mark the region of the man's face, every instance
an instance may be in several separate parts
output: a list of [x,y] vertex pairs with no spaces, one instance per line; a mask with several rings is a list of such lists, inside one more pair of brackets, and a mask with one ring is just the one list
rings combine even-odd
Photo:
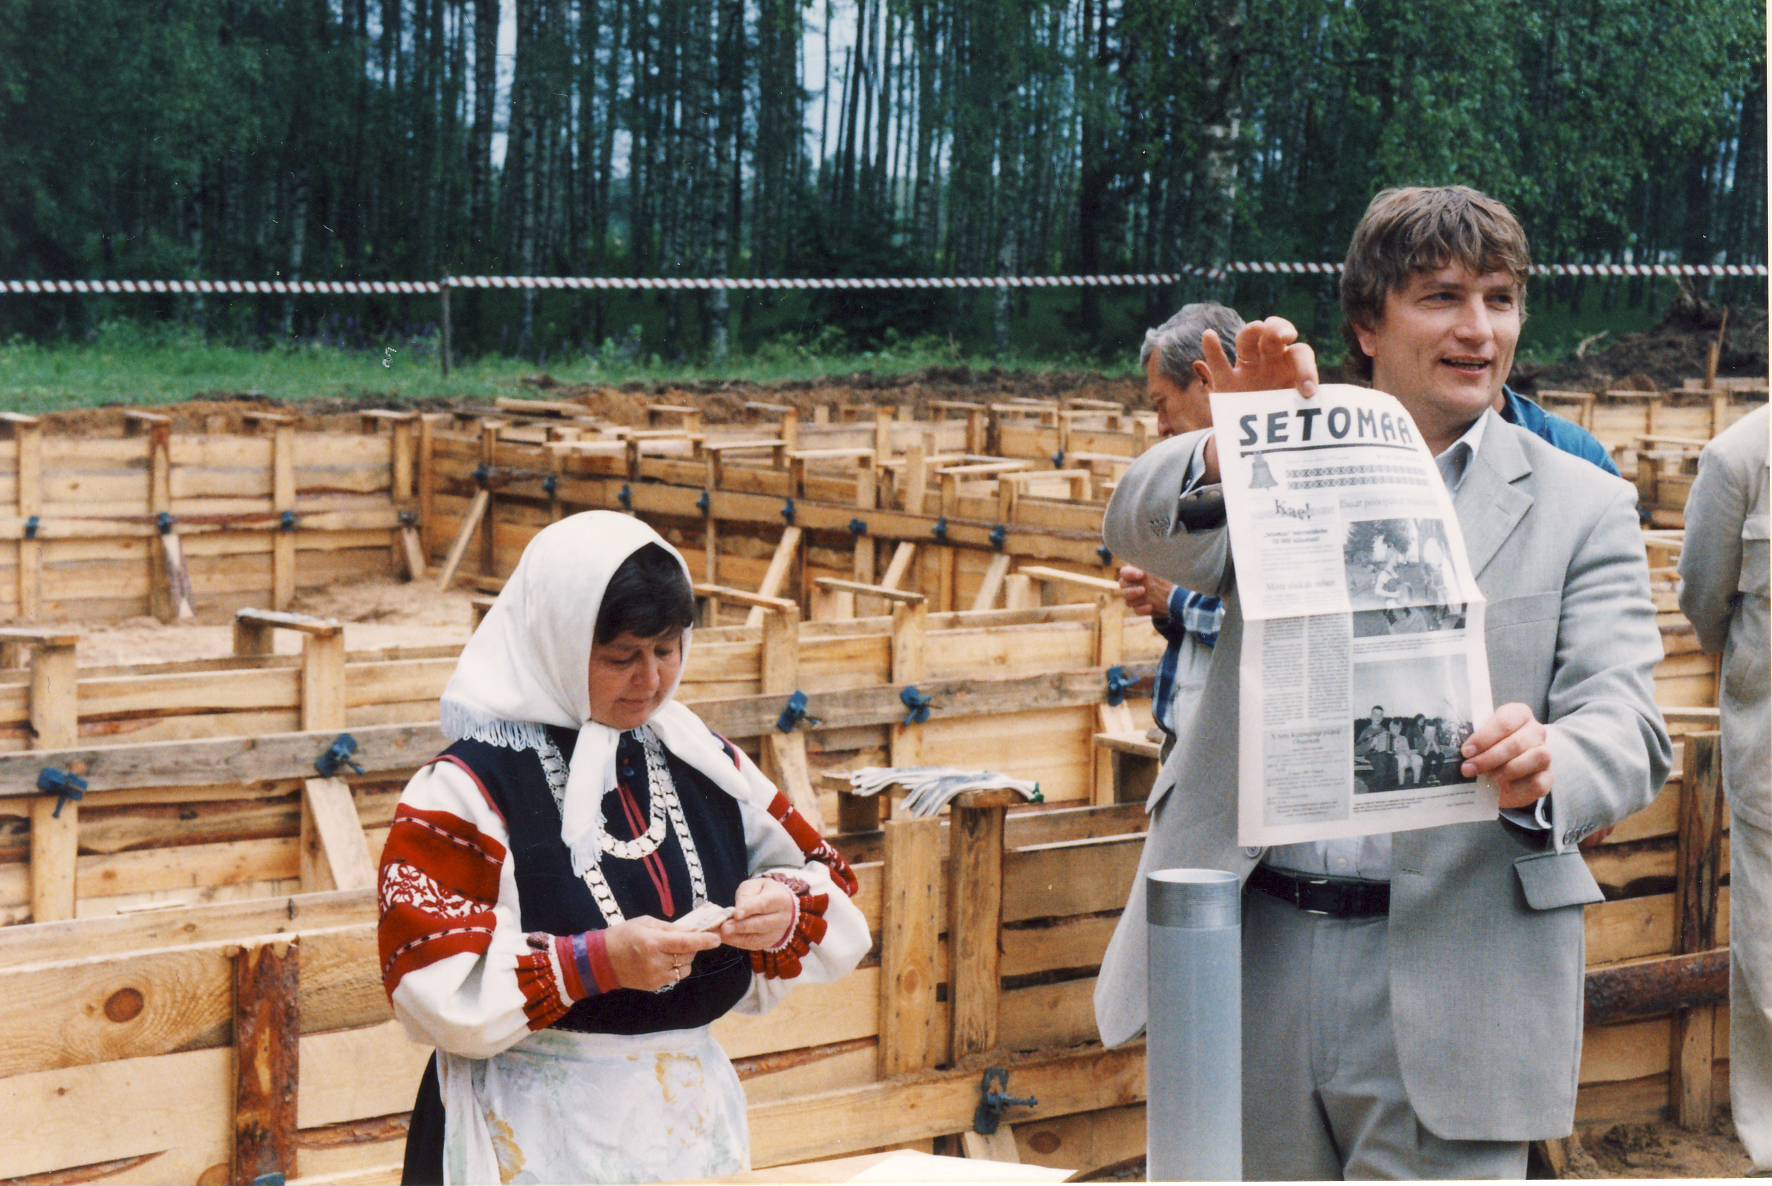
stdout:
[[1360,346],[1373,360],[1373,386],[1397,397],[1404,403],[1431,444],[1444,448],[1498,399],[1511,367],[1522,327],[1522,295],[1518,284],[1506,273],[1477,274],[1457,262],[1433,271],[1416,273],[1406,284],[1387,293],[1381,316],[1373,327],[1355,327]]
[[1159,433],[1164,438],[1210,427],[1209,385],[1196,375],[1184,387],[1160,369],[1160,354],[1154,351],[1146,363],[1147,391],[1153,409],[1157,412]]

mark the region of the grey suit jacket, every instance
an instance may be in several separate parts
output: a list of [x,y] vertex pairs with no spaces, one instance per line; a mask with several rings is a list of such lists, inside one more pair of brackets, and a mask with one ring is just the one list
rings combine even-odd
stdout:
[[[1585,938],[1582,906],[1602,897],[1574,844],[1648,804],[1667,776],[1672,750],[1654,697],[1652,670],[1662,655],[1632,487],[1489,413],[1481,444],[1454,501],[1474,572],[1487,600],[1486,641],[1495,703],[1525,702],[1549,728],[1554,780],[1551,833],[1533,833],[1496,820],[1394,834],[1389,974],[1396,1045],[1410,1102],[1430,1130],[1448,1139],[1527,1140],[1565,1135],[1572,1127],[1582,1029]],[[1177,500],[1199,433],[1158,444],[1135,461],[1116,490],[1103,525],[1107,546],[1118,556],[1177,583],[1226,597],[1227,611],[1198,719],[1212,723],[1182,735],[1158,779],[1175,785],[1154,814],[1137,881],[1107,953],[1095,995],[1098,1026],[1109,1046],[1137,1036],[1147,1019],[1146,871],[1177,866],[1220,868],[1246,877],[1261,853],[1237,845],[1237,712],[1243,619],[1222,524],[1186,529],[1220,493],[1214,486]]]
[[1768,570],[1768,434],[1772,429],[1772,414],[1764,405],[1713,440],[1703,452],[1685,512],[1685,538],[1680,561],[1682,610],[1693,623],[1705,651],[1723,653],[1721,717],[1725,786],[1735,813],[1763,828],[1772,830],[1772,705],[1769,701]]

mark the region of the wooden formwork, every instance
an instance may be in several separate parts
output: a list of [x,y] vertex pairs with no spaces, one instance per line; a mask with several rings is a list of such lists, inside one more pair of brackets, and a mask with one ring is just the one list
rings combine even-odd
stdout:
[[[84,800],[69,805],[77,918],[0,930],[0,1025],[9,1030],[0,1093],[19,1136],[0,1158],[10,1172],[84,1180],[123,1173],[169,1180],[247,1181],[270,1160],[305,1177],[362,1172],[382,1181],[396,1162],[423,1052],[391,1024],[377,975],[368,853],[378,847],[402,779],[443,743],[431,712],[411,723],[362,724],[363,688],[401,688],[392,713],[406,713],[406,694],[428,679],[433,704],[452,659],[383,652],[347,657],[328,624],[286,615],[249,615],[237,657],[226,664],[132,672],[166,698],[236,673],[275,674],[305,731],[265,735],[191,698],[183,739],[94,746],[77,736],[85,679],[48,687],[40,676],[71,651],[63,637],[14,638],[30,654],[31,696],[64,718],[55,746],[0,754],[0,798],[24,804],[41,768],[82,771],[91,784]],[[728,1018],[719,1031],[746,1079],[758,1165],[920,1141],[966,1129],[977,1101],[978,1066],[953,1058],[955,1013],[965,1020],[963,1050],[1011,1065],[1015,1087],[1041,1096],[1038,1122],[1024,1130],[1028,1154],[1063,1163],[1136,1156],[1143,1136],[1126,1111],[1142,1092],[1142,1052],[1073,1048],[1093,1034],[1088,979],[1138,858],[1138,807],[1095,807],[1094,733],[1109,696],[1103,657],[1149,672],[1155,634],[1110,612],[1107,636],[1097,605],[930,615],[914,596],[885,617],[796,625],[797,609],[770,607],[763,625],[699,631],[693,678],[682,694],[715,726],[781,767],[779,717],[790,686],[810,693],[813,763],[851,764],[915,747],[923,761],[974,764],[1017,749],[1051,802],[982,836],[935,821],[899,819],[845,842],[860,860],[861,906],[881,940],[878,955],[842,984],[804,991],[770,1019]],[[980,867],[999,869],[996,911],[964,916],[962,934],[990,926],[953,957],[939,940],[953,902],[978,903]],[[364,772],[316,778],[314,760],[347,728]],[[304,632],[299,683],[288,683],[289,660],[262,654],[264,630]],[[927,724],[906,724],[896,679],[913,670],[935,706]],[[251,1090],[270,1056],[290,1090],[270,1102]],[[981,980],[968,961],[1002,950],[996,976]],[[82,1128],[98,1112],[117,1117],[96,1134]],[[215,902],[218,890],[251,893],[250,901]],[[1101,1125],[1068,1119],[1109,1109]],[[146,915],[105,912],[159,905]]]
[[[432,417],[413,427],[413,467],[428,552],[451,570],[497,579],[540,525],[583,506],[625,507],[655,523],[686,551],[715,624],[698,629],[682,698],[752,752],[856,861],[876,948],[852,978],[795,994],[776,1015],[723,1020],[718,1031],[745,1081],[758,1166],[928,1141],[969,1128],[984,1065],[1009,1066],[1012,1093],[1041,1099],[1012,1135],[1023,1159],[1090,1170],[1143,1154],[1143,1047],[1104,1051],[1094,1043],[1093,978],[1136,868],[1145,824],[1136,790],[1116,786],[1109,740],[1137,733],[1149,702],[1109,704],[1107,668],[1148,676],[1162,640],[1122,612],[1098,530],[1112,465],[1116,443],[1077,432],[1135,434],[1138,421],[1095,408],[1008,411],[918,423],[887,414],[839,424],[778,422],[713,433],[683,408],[661,408],[649,428],[614,433],[562,403],[548,422]],[[337,626],[286,614],[242,617],[231,659],[78,669],[74,636],[49,630],[0,635],[0,907],[6,920],[63,919],[0,929],[1,1100],[13,1121],[0,1151],[6,1174],[245,1182],[271,1166],[305,1180],[386,1181],[396,1176],[411,1098],[425,1054],[392,1023],[376,972],[371,868],[405,777],[442,745],[434,714],[455,648],[345,652]],[[1584,1125],[1672,1113],[1697,1124],[1726,1082],[1727,846],[1713,738],[1685,738],[1679,774],[1653,805],[1586,851],[1609,900],[1587,911],[1589,1025],[1577,1119]],[[993,767],[1041,781],[1045,807],[968,806],[947,820],[915,820],[831,791],[821,771],[909,761]],[[1649,534],[1667,658],[1657,673],[1658,695],[1689,731],[1714,721],[1715,662],[1697,653],[1673,598],[1677,531]],[[88,797],[61,805],[30,790],[45,766],[84,773]],[[345,731],[365,772],[318,776],[314,761]],[[1004,458],[1022,431],[1067,433],[1060,453]],[[818,726],[782,732],[777,721],[792,691],[805,691]],[[913,685],[935,702],[931,721],[908,725],[900,692]],[[301,656],[270,654],[273,630],[301,633]],[[257,1089],[260,1075],[289,1085],[274,1098]]]
[[[456,648],[401,648],[347,654],[338,625],[296,615],[243,611],[236,626],[236,655],[227,659],[119,667],[76,668],[76,638],[47,631],[12,631],[0,673],[0,751],[17,760],[0,784],[0,918],[45,920],[193,899],[197,894],[286,892],[301,884],[295,824],[314,810],[303,781],[339,732],[365,742],[379,730],[409,728],[410,768],[441,747],[435,705],[456,663]],[[1148,675],[1162,647],[1150,625],[1094,603],[972,613],[930,613],[912,594],[888,616],[802,624],[793,603],[777,602],[758,625],[699,629],[680,695],[718,730],[752,747],[811,814],[835,819],[835,794],[815,795],[811,780],[819,770],[918,756],[922,762],[993,767],[1040,782],[1050,803],[1094,802],[1112,794],[1092,737],[1131,705],[1108,706],[1107,668]],[[330,729],[294,774],[231,779],[199,777],[184,743],[237,738],[244,754],[265,737]],[[127,755],[155,755],[191,777],[94,791],[34,828],[54,804],[35,789],[41,768],[72,770],[89,777]],[[376,850],[400,784],[398,779],[356,784],[356,808]],[[784,733],[775,727],[793,692],[805,691],[817,729]],[[901,692],[914,684],[934,702],[928,722],[907,726]],[[279,628],[303,635],[300,656],[270,654],[263,636]],[[79,757],[41,756],[44,749],[75,750]]]
[[[250,1182],[267,1156],[297,1179],[388,1181],[396,1174],[413,1087],[426,1054],[391,1022],[377,975],[371,890],[326,891],[0,930],[0,1096],[13,1122],[5,1159],[9,1171],[75,1181],[127,1175],[163,1180]],[[1091,1169],[1142,1153],[1143,1048],[1105,1051],[1093,1044],[1092,980],[1138,862],[1144,816],[1138,803],[1008,811],[996,801],[930,821],[896,814],[878,831],[846,837],[862,886],[857,900],[878,943],[859,971],[840,983],[803,990],[768,1019],[728,1018],[716,1028],[745,1082],[759,1167],[924,1140],[968,1127],[984,1065],[1008,1066],[1013,1090],[1041,1100],[1025,1119],[1011,1115],[1018,1154],[1026,1160]],[[1696,1123],[1725,1080],[1726,1022],[1717,1006],[1727,981],[1727,854],[1713,737],[1686,739],[1681,779],[1586,855],[1610,900],[1588,910],[1588,1033],[1578,1117],[1586,1125],[1676,1112]],[[212,770],[294,780],[325,733],[189,743],[182,761],[159,745],[130,746],[93,765],[95,786],[123,792]],[[428,727],[378,726],[364,732],[360,753],[370,784],[412,764]],[[253,1077],[272,1066],[287,1091],[267,1104]],[[0,776],[11,775],[24,754],[0,759]]]
[[1634,478],[1640,438],[1666,437],[1706,442],[1768,400],[1766,379],[1748,381],[1716,380],[1708,387],[1703,380],[1688,380],[1680,390],[1660,391],[1604,390],[1599,392],[1554,390],[1539,391],[1533,398],[1547,410],[1573,420],[1601,440],[1626,478]]
[[37,418],[0,413],[0,621],[92,621],[151,613],[165,621],[191,617],[193,604],[232,610],[246,603],[286,608],[299,588],[322,586],[357,576],[398,572],[403,556],[403,513],[414,512],[415,417],[408,413],[365,413],[363,434],[298,428],[293,416],[245,413],[256,432],[181,434],[163,414],[125,412],[122,436],[69,436],[50,431]]
[[[679,547],[694,572],[710,583],[808,600],[818,577],[874,582],[910,544],[911,570],[898,575],[905,588],[924,592],[938,611],[995,605],[1008,563],[1056,564],[1099,576],[1112,576],[1111,561],[1098,535],[1106,491],[1090,470],[1039,470],[1029,461],[941,450],[964,447],[965,424],[955,421],[928,423],[883,419],[868,427],[799,425],[794,445],[751,427],[719,436],[665,429],[562,440],[559,426],[484,422],[462,428],[427,417],[418,448],[430,554],[445,554],[441,580],[463,573],[494,578],[509,574],[532,534],[563,514],[589,507],[623,508],[647,519]],[[853,444],[842,434],[867,433],[869,443]]]

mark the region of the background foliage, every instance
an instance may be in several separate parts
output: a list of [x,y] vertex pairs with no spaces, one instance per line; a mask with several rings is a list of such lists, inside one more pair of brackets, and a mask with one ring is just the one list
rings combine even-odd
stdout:
[[[1370,193],[1388,184],[1469,182],[1513,204],[1543,261],[1763,262],[1766,249],[1765,7],[1757,0],[1124,0],[158,0],[0,0],[0,272],[8,277],[421,278],[477,273],[791,276],[1159,271],[1229,259],[1337,259]],[[835,294],[621,296],[457,294],[457,349],[546,354],[600,349],[704,358],[786,335],[862,346],[933,333],[1007,345],[1012,331],[1072,353],[1124,346],[1125,335],[1206,287],[1015,296]],[[144,298],[0,300],[0,333],[86,334],[115,317],[173,318],[231,337],[369,342],[427,333],[435,301]],[[1250,280],[1212,294],[1255,308],[1286,307],[1309,326],[1333,325],[1333,285]],[[1641,304],[1650,287],[1605,285],[1605,300]],[[1568,281],[1545,296],[1579,308],[1585,285]],[[514,53],[500,58],[500,21],[515,25]],[[838,53],[822,54],[824,28],[841,30]]]

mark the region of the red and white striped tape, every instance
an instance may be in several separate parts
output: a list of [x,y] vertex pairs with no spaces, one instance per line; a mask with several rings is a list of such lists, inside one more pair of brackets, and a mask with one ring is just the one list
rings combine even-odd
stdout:
[[[1232,274],[1335,275],[1343,269],[1339,262],[1302,262],[1236,261],[1213,267],[1186,265],[1178,272],[1087,275],[1024,276],[803,278],[450,276],[438,281],[52,280],[0,280],[0,293],[22,294],[417,295],[435,295],[447,289],[662,290],[910,290],[1079,287],[1148,287],[1171,284],[1193,276],[1217,280]],[[1768,277],[1768,265],[1640,264],[1552,264],[1533,267],[1539,276],[1653,277]]]
[[213,293],[237,295],[434,295],[441,291],[443,284],[435,281],[254,281],[232,280],[155,280],[0,280],[0,292],[19,294],[208,294]]

